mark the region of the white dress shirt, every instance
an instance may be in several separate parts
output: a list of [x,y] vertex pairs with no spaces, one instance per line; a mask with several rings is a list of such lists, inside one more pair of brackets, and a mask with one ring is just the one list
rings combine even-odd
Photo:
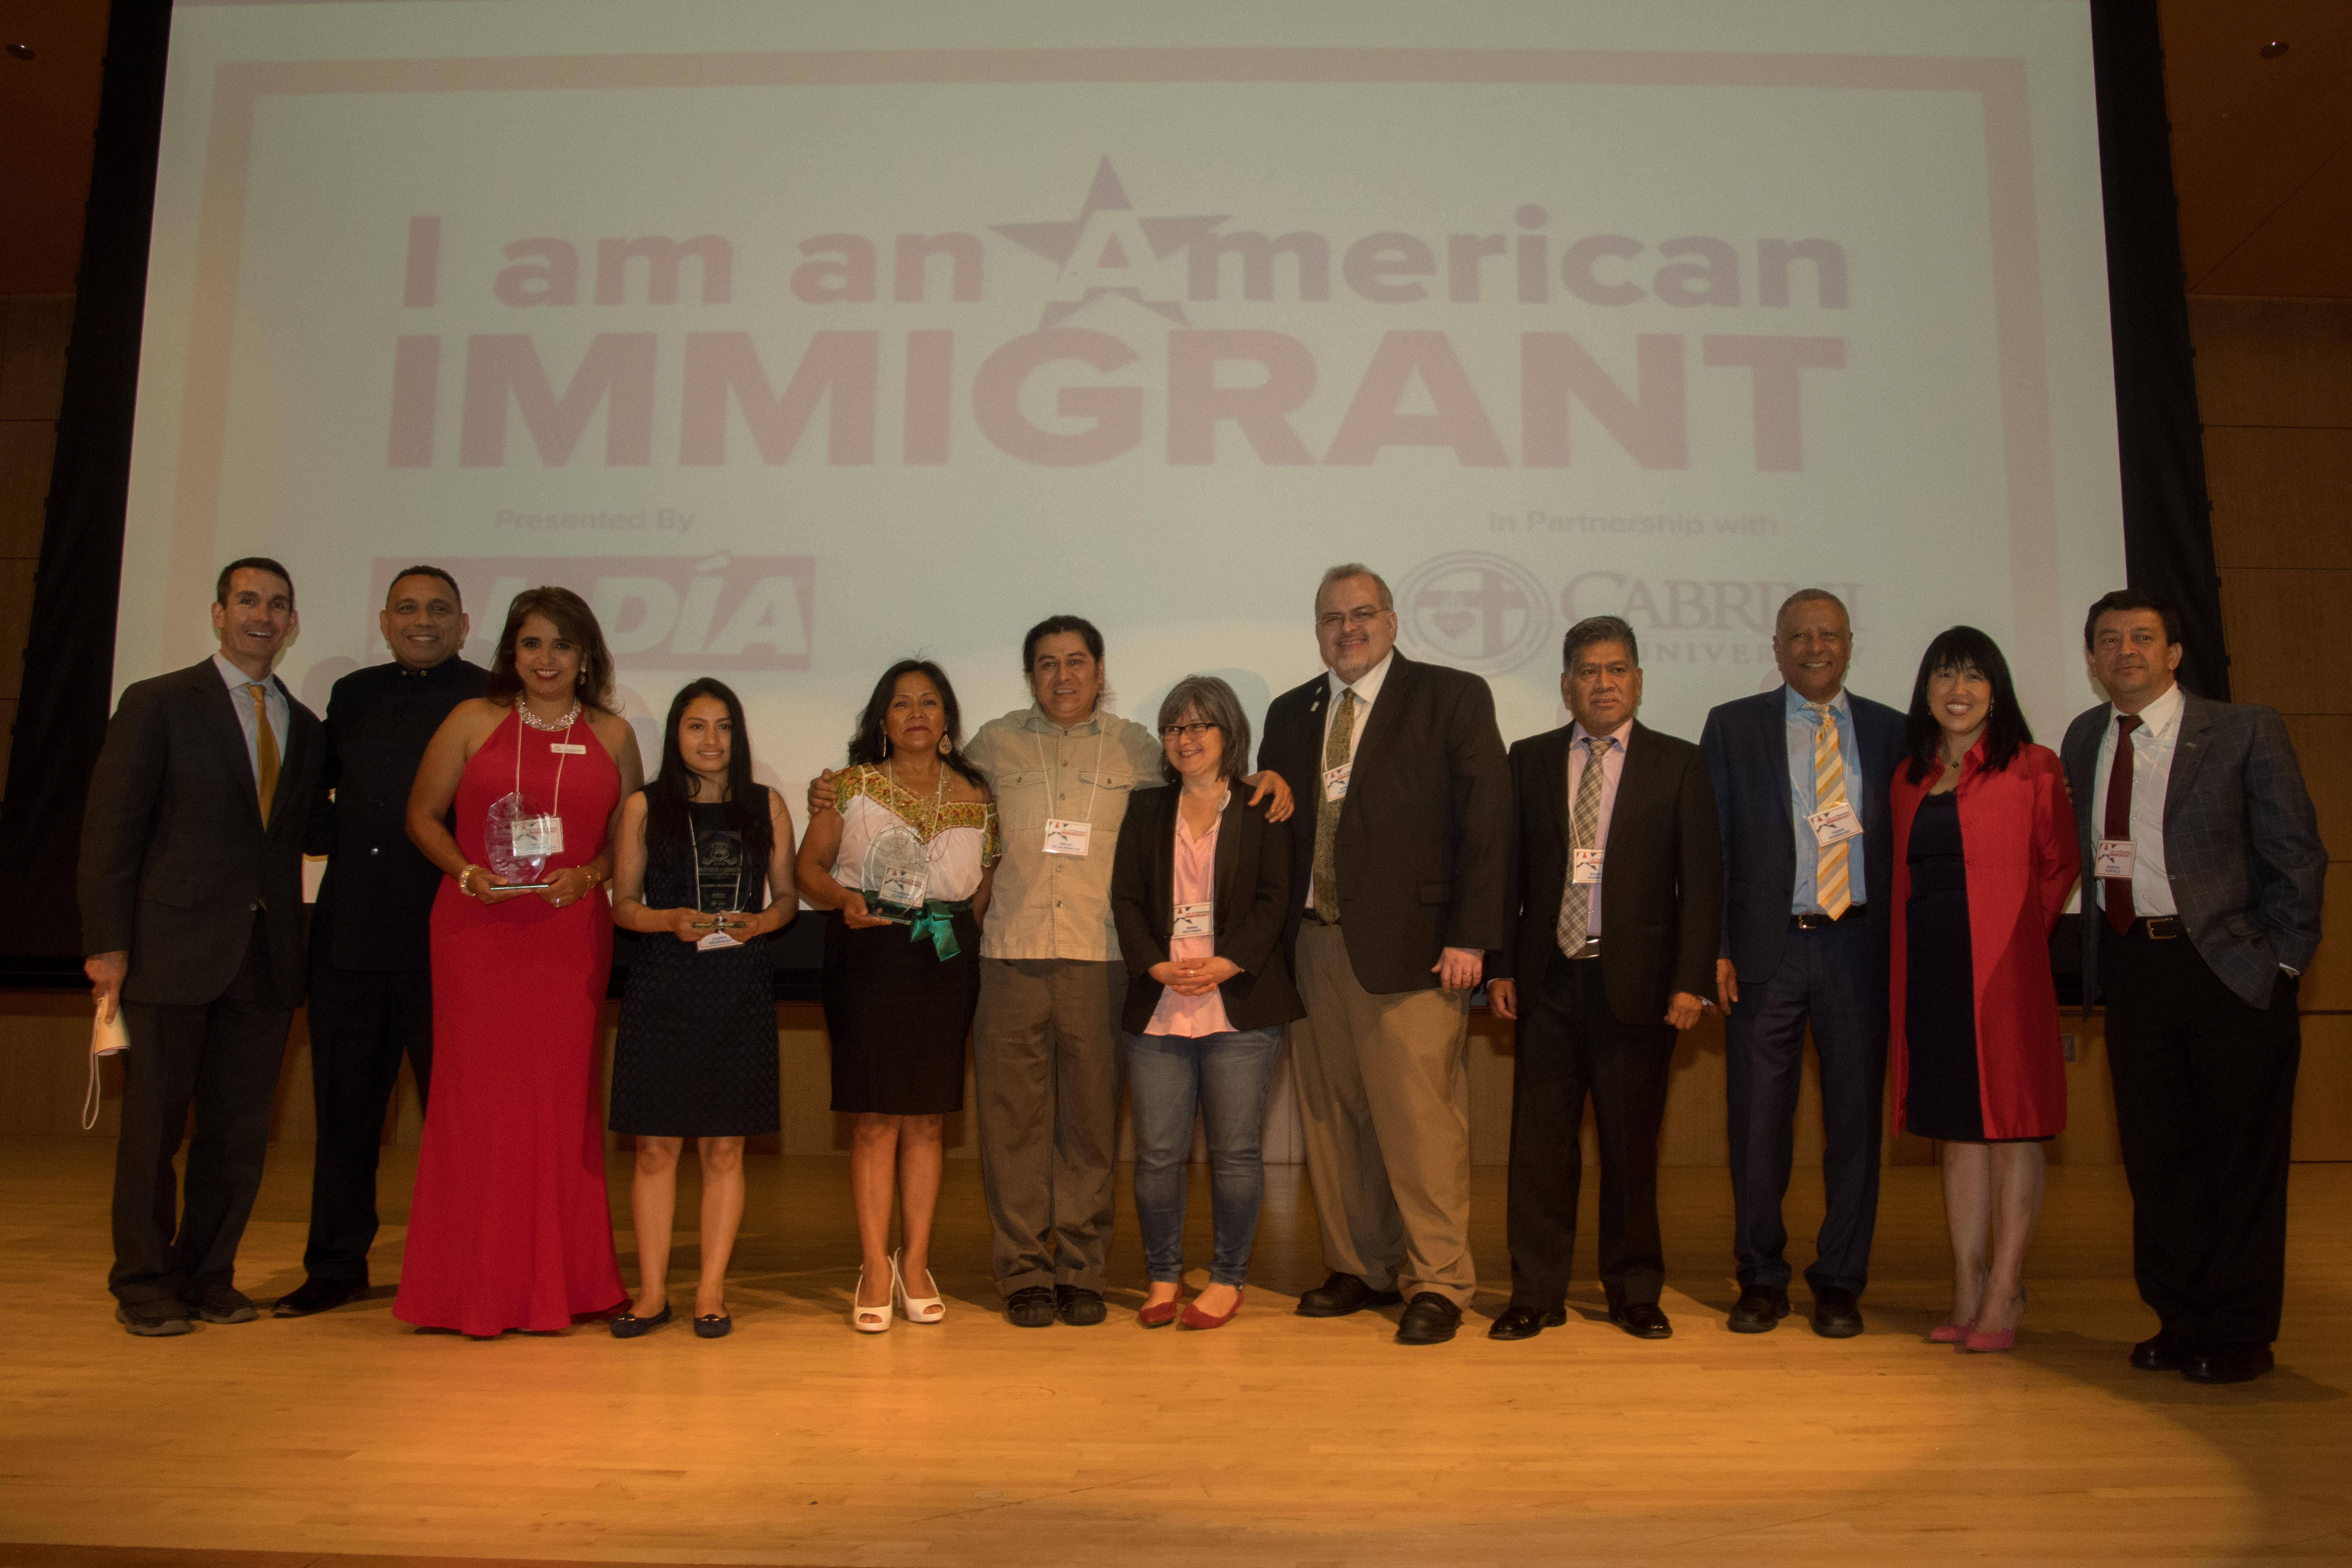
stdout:
[[[2133,898],[2136,917],[2164,917],[2178,914],[2166,865],[2163,824],[2167,789],[2184,705],[2181,689],[2176,684],[2139,711],[2140,726],[2132,732],[2130,834],[2134,847]],[[2094,839],[2105,837],[2105,805],[2115,756],[2117,712],[2111,704],[2094,773],[2090,816]],[[2098,908],[2105,909],[2105,882],[2095,879]]]
[[[223,655],[215,651],[212,662],[226,684],[243,734],[257,789],[259,778],[258,750],[255,705],[247,686],[257,683]],[[286,755],[289,721],[288,700],[275,679],[258,683],[265,687],[265,703],[281,767]]]
[[[1603,883],[1591,885],[1587,932],[1591,938],[1601,935],[1602,897],[1605,882],[1605,857],[1611,822],[1633,721],[1629,717],[1620,728],[1599,738],[1602,742],[1614,741],[1600,752],[1601,798],[1591,847],[1603,854]],[[1572,883],[1574,867],[1572,837],[1575,805],[1580,790],[1590,783],[1584,749],[1594,737],[1580,723],[1572,724],[1567,767],[1567,798],[1570,841],[1568,869]]]

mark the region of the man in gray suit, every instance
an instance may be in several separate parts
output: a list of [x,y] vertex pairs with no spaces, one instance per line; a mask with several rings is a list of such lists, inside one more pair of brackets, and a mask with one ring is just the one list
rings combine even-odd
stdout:
[[[220,649],[200,664],[129,686],[108,728],[85,807],[78,882],[87,971],[103,1015],[121,1007],[129,1036],[112,1208],[115,1262],[109,1279],[119,1319],[135,1336],[186,1334],[192,1315],[215,1324],[251,1321],[255,1308],[233,1285],[234,1257],[260,1185],[274,1090],[292,1016],[304,984],[301,855],[323,754],[319,721],[270,672],[296,626],[291,579],[278,563],[257,557],[234,562],[219,574],[212,617]],[[195,1124],[186,1163],[184,1205],[173,1163],[193,1104]]]
[[2300,1044],[2298,982],[2319,941],[2326,853],[2286,729],[2271,708],[2210,701],[2180,689],[2173,676],[2182,656],[2178,613],[2155,595],[2123,589],[2094,603],[2084,630],[2091,670],[2112,700],[2076,717],[2062,748],[2083,851],[2083,931],[2085,1003],[2104,997],[2121,1144],[2135,1205],[2135,1273],[2142,1299],[2159,1315],[2160,1331],[2131,1351],[2132,1365],[2210,1384],[2244,1383],[2272,1369],[2284,1295],[2288,1160]]

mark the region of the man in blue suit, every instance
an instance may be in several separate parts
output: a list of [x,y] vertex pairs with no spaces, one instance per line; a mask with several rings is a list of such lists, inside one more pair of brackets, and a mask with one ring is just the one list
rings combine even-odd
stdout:
[[1722,952],[1716,963],[1718,997],[1727,1013],[1727,1109],[1739,1297],[1728,1322],[1735,1332],[1765,1333],[1790,1310],[1781,1205],[1791,1173],[1793,1126],[1808,1024],[1821,1061],[1826,1211],[1808,1278],[1817,1334],[1843,1338],[1858,1334],[1877,1203],[1888,1011],[1889,904],[1894,858],[1887,785],[1905,752],[1904,713],[1843,690],[1853,645],[1849,616],[1841,599],[1822,589],[1794,593],[1777,615],[1772,647],[1784,686],[1713,709],[1700,738],[1713,778],[1727,881]]

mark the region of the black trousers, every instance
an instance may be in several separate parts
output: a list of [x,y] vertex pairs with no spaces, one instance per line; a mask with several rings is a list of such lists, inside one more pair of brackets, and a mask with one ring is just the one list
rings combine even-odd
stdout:
[[1657,1141],[1665,1104],[1676,1031],[1664,1023],[1625,1026],[1610,1011],[1599,959],[1570,961],[1554,952],[1543,974],[1521,979],[1514,1078],[1507,1223],[1515,1302],[1542,1311],[1563,1302],[1574,1250],[1582,1167],[1580,1132],[1587,1094],[1593,1106],[1601,1163],[1598,1237],[1600,1279],[1612,1306],[1656,1303],[1664,1275],[1657,1197]]
[[[257,920],[241,967],[221,997],[203,1005],[122,1004],[129,1037],[112,1204],[115,1259],[108,1285],[118,1300],[129,1303],[180,1299],[193,1302],[214,1287],[232,1284],[236,1253],[258,1191],[267,1152],[272,1107],[293,1010],[276,1001],[265,935]],[[184,1203],[173,1163],[193,1104],[195,1127],[186,1160]]]
[[2266,1008],[2251,1007],[2215,976],[2186,938],[2155,942],[2137,932],[2101,942],[2100,979],[2107,1010],[2107,1044],[2124,1162],[2134,1201],[2134,1265],[2139,1292],[2167,1330],[2194,1343],[2268,1344],[2277,1338],[2284,1297],[2289,1156],[2300,1041],[2296,981],[2282,973]]
[[303,1263],[307,1278],[341,1284],[366,1284],[370,1249],[377,1232],[376,1178],[383,1125],[404,1054],[412,1065],[421,1101],[429,1092],[432,1048],[432,996],[430,971],[374,973],[343,970],[315,961],[310,970],[309,1013],[313,1095],[317,1126],[310,1229]]

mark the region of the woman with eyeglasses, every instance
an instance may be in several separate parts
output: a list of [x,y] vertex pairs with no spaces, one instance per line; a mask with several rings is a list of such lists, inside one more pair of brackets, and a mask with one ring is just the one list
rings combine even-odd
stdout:
[[[1249,756],[1250,729],[1234,692],[1222,679],[1195,675],[1178,682],[1160,705],[1159,723],[1168,788],[1137,792],[1118,839],[1112,881],[1112,910],[1130,980],[1121,1023],[1136,1142],[1133,1184],[1150,1284],[1139,1321],[1146,1327],[1221,1328],[1240,1310],[1264,1187],[1259,1129],[1285,1024],[1302,1016],[1281,942],[1292,889],[1290,826],[1247,805],[1246,791],[1234,788]],[[1206,1123],[1214,1237],[1208,1284],[1190,1303],[1181,1303],[1187,1159],[1197,1106]]]

